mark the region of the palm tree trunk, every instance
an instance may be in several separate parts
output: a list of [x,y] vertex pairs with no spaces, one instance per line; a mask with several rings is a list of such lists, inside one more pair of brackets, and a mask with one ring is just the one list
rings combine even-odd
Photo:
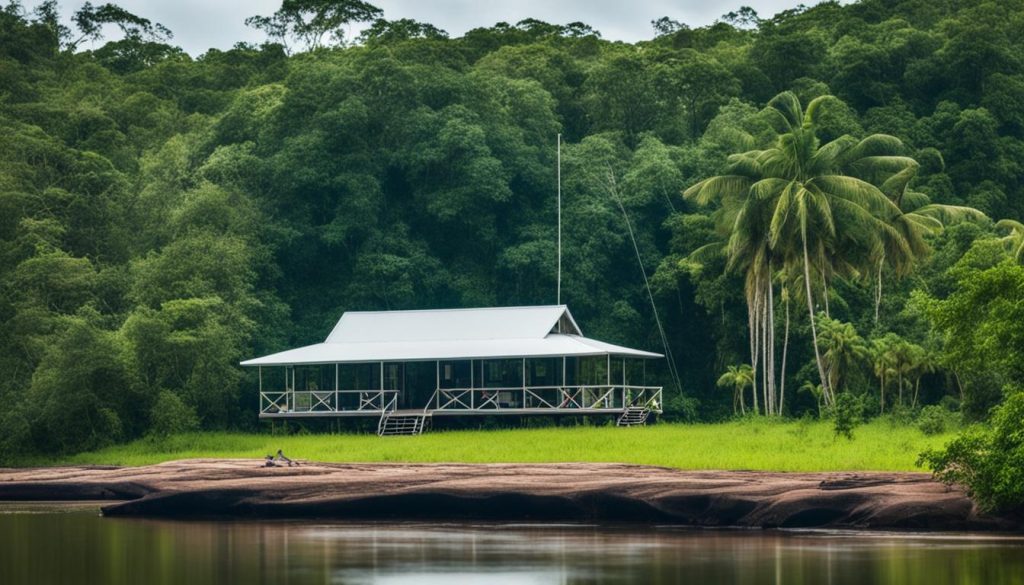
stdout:
[[877,324],[879,320],[880,310],[880,305],[882,297],[882,274],[884,258],[879,260],[877,275],[877,286],[875,296],[875,305],[874,322]]
[[758,355],[759,349],[758,336],[757,313],[758,297],[755,286],[755,293],[750,297],[748,297],[748,317],[750,336],[752,376],[752,389],[753,407],[756,414],[758,411],[757,395],[758,387],[758,368],[759,362]]
[[914,387],[914,391],[912,404],[912,408],[916,408],[919,393],[920,377],[915,380]]
[[785,320],[784,339],[782,355],[782,359],[780,373],[780,389],[778,407],[778,412],[781,416],[783,412],[785,383],[786,375],[786,362],[788,346],[790,319],[789,299],[787,294],[784,300],[785,304]]
[[830,318],[829,299],[829,295],[827,281],[826,282],[824,267],[821,269],[822,274],[823,299],[826,317]]
[[885,402],[884,398],[885,382],[885,377],[884,372],[880,376],[880,414],[884,414],[884,410]]
[[810,280],[810,269],[809,258],[806,239],[806,226],[802,231],[802,237],[804,264],[804,271],[806,292],[813,343],[817,367],[822,386],[823,394],[825,398],[826,406],[830,406],[831,395],[824,369],[818,341]]
[[771,385],[771,378],[774,374],[770,372],[770,358],[767,319],[768,311],[766,291],[762,290],[761,298],[762,298],[760,315],[761,339],[762,367],[762,403],[764,406],[764,412],[766,416],[771,415],[771,405],[769,397],[769,389]]
[[767,307],[768,311],[767,318],[767,335],[769,343],[769,352],[770,374],[769,378],[770,382],[769,387],[770,409],[772,414],[778,415],[776,396],[775,357],[775,332],[774,309],[774,295],[772,283],[772,268],[770,260],[766,277],[766,281],[768,292]]
[[898,381],[898,403],[902,408],[903,404],[902,396],[903,392],[903,384],[902,367],[897,367]]

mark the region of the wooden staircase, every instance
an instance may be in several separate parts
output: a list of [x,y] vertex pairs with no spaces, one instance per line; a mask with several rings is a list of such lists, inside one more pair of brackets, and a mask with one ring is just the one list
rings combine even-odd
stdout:
[[428,428],[431,415],[422,411],[391,411],[383,414],[378,425],[378,430],[377,434],[380,436],[413,435],[421,434]]
[[646,422],[651,412],[649,408],[645,407],[628,407],[618,419],[617,422],[617,426],[638,426],[646,424]]

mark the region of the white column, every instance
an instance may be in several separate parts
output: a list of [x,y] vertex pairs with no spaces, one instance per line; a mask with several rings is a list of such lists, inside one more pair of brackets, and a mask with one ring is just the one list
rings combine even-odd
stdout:
[[522,357],[522,397],[521,408],[526,408],[526,359]]

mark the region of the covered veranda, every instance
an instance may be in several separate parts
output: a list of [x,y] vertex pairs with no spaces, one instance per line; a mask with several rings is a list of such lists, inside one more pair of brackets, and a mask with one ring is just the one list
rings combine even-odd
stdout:
[[415,411],[430,415],[529,414],[616,414],[635,407],[658,413],[662,409],[661,387],[646,384],[646,362],[662,355],[584,338],[566,306],[420,311],[346,312],[324,342],[245,361],[241,365],[259,368],[260,418],[383,416],[389,413]]

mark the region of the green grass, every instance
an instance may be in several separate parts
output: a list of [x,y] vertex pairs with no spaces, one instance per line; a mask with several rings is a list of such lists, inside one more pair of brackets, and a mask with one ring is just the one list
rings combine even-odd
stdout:
[[593,427],[567,427],[532,429],[434,432],[412,437],[385,437],[353,434],[281,435],[208,432],[180,435],[158,442],[143,440],[57,460],[30,462],[38,464],[97,464],[142,465],[183,458],[257,458],[282,448],[288,457],[332,462],[617,462],[656,465],[686,469],[801,471],[914,471],[918,454],[924,449],[940,447],[952,438],[952,434],[926,436],[914,427],[900,427],[881,420],[855,428],[853,441],[834,437],[831,425],[825,422],[787,422],[751,420],[716,424],[660,424],[637,428]]

